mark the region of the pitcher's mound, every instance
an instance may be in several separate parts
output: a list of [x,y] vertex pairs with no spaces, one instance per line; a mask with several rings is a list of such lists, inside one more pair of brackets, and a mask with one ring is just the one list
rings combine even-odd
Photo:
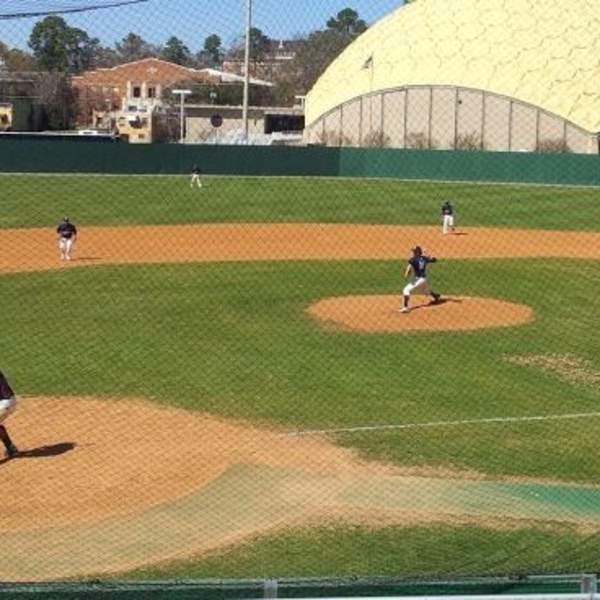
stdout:
[[533,320],[533,310],[527,306],[488,298],[458,297],[443,297],[439,304],[430,304],[428,298],[416,296],[411,298],[411,311],[405,314],[400,312],[402,301],[401,296],[374,296],[350,296],[329,298],[320,301],[308,308],[309,314],[322,321],[337,325],[343,329],[368,333],[391,332],[440,331],[459,331],[513,326],[525,324]]

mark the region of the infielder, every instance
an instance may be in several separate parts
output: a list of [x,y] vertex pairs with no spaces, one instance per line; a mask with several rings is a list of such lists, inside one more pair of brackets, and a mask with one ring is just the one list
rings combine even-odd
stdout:
[[58,236],[58,244],[60,252],[60,256],[61,260],[71,260],[73,247],[77,237],[77,230],[75,225],[71,223],[68,217],[64,217],[63,221],[58,226],[56,231]]
[[18,455],[18,449],[13,443],[3,423],[11,413],[15,410],[17,401],[15,395],[3,373],[0,370],[0,439],[5,446],[7,458],[12,458]]
[[412,281],[406,285],[403,291],[403,306],[399,312],[406,313],[410,312],[409,303],[411,294],[420,293],[426,295],[430,295],[433,299],[433,303],[440,303],[441,295],[434,292],[429,285],[427,279],[426,271],[428,264],[438,262],[435,257],[424,256],[420,246],[417,246],[412,249],[412,256],[409,260],[405,272],[405,279],[412,277]]
[[451,230],[454,234],[455,230],[455,220],[454,209],[450,202],[446,201],[441,207],[442,225],[442,230],[443,234],[447,234]]
[[197,165],[194,165],[191,174],[190,188],[193,188],[195,184],[196,184],[198,188],[202,188],[202,184],[200,176],[201,172],[201,171]]

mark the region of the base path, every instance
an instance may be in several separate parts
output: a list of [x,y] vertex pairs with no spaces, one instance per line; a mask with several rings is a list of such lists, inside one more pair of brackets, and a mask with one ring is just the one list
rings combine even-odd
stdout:
[[[73,261],[68,266],[85,266],[105,264],[164,263],[231,261],[300,260],[407,259],[412,246],[419,244],[429,253],[445,258],[570,257],[600,259],[600,233],[525,230],[466,228],[458,235],[443,236],[437,227],[417,227],[370,225],[270,224],[204,225],[117,227],[82,227]],[[0,272],[37,271],[62,268],[66,265],[60,262],[54,231],[47,229],[27,229],[23,230],[0,230]]]
[[207,553],[276,529],[339,520],[377,526],[383,524],[464,523],[515,527],[544,522],[568,524],[589,532],[600,532],[600,490],[584,486],[489,481],[466,474],[405,469],[359,460],[351,450],[340,448],[321,437],[289,437],[242,422],[234,422],[175,409],[165,409],[146,402],[103,399],[43,398],[23,400],[11,421],[11,430],[25,449],[24,456],[0,465],[0,488],[8,493],[10,510],[1,511],[2,547],[0,581],[41,581],[116,573],[165,561]]

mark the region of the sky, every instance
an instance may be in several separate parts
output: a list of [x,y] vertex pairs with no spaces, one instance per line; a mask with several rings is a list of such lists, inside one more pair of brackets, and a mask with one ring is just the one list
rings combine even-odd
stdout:
[[[221,37],[225,45],[229,45],[244,29],[244,0],[149,0],[147,3],[65,16],[69,25],[83,28],[93,37],[99,38],[103,44],[111,46],[132,31],[140,35],[149,42],[161,44],[173,35],[183,40],[192,52],[198,52],[208,34],[216,33]],[[276,39],[288,39],[300,34],[324,27],[328,18],[347,7],[355,8],[366,22],[372,23],[402,5],[403,0],[254,0],[254,24],[270,37]],[[29,35],[34,25],[41,18],[29,18],[0,21],[0,40],[8,45],[26,49]],[[32,8],[64,6],[75,2],[32,0],[0,0],[0,13]]]

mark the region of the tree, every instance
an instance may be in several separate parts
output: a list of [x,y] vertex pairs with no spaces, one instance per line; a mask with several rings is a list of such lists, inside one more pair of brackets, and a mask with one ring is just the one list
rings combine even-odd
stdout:
[[[253,26],[250,30],[250,59],[255,63],[263,60],[271,47],[271,39],[260,29]],[[238,59],[242,59],[245,54],[245,36],[239,36],[234,44],[231,52],[232,56]]]
[[116,44],[116,50],[119,62],[130,62],[153,56],[157,56],[159,52],[157,48],[147,42],[140,36],[132,32],[123,38],[121,42]]
[[87,32],[78,28],[70,27],[62,17],[54,16],[48,16],[34,26],[29,39],[29,46],[32,50],[39,68],[50,72],[54,71],[66,73],[76,73],[91,67],[95,51],[99,44],[99,40],[95,38],[90,38]]
[[162,51],[162,58],[170,62],[182,65],[189,64],[191,60],[191,55],[188,48],[179,38],[172,36],[167,41]]
[[295,58],[289,68],[277,79],[277,95],[279,103],[291,103],[296,95],[307,93],[335,58],[359,35],[366,30],[367,26],[364,20],[360,19],[358,13],[352,9],[346,8],[328,20],[326,29],[314,31],[305,39],[299,39],[296,43],[297,50]]
[[92,60],[94,68],[110,68],[120,63],[120,57],[117,51],[112,48],[104,46],[98,46],[94,51]]
[[216,66],[221,64],[224,53],[222,46],[222,39],[216,34],[212,34],[205,39],[203,49],[199,52],[197,57],[200,64],[211,66]]
[[32,55],[17,48],[11,48],[0,41],[0,62],[4,63],[6,70],[12,72],[35,71],[35,61]]
[[346,8],[338,13],[336,17],[331,17],[327,22],[327,28],[347,36],[355,36],[362,33],[367,30],[367,25],[364,20],[359,18],[359,14],[354,10],[350,8]]
[[251,28],[250,33],[250,55],[252,60],[256,62],[264,59],[265,55],[270,48],[271,42],[270,38],[266,35],[258,28]]
[[70,84],[69,77],[64,73],[55,72],[43,73],[36,82],[36,96],[40,105],[43,107],[45,128],[52,130],[64,130],[72,128],[76,111],[76,102],[73,90]]

